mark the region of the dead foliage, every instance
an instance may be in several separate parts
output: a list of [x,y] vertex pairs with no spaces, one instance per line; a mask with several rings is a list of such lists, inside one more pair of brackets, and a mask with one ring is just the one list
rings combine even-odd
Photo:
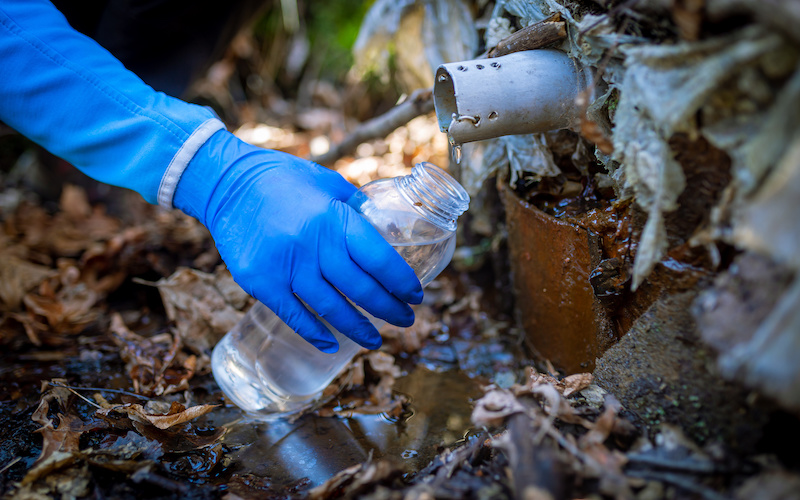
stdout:
[[168,317],[175,325],[176,332],[186,347],[199,355],[207,354],[213,347],[243,316],[243,310],[252,303],[253,299],[236,284],[228,271],[223,267],[218,267],[212,275],[188,268],[180,268],[168,278],[163,278],[152,285],[157,287],[161,295]]
[[[93,468],[127,474],[142,481],[159,482],[159,477],[167,482],[163,461],[159,461],[165,454],[180,455],[218,446],[213,444],[219,437],[219,432],[210,437],[199,436],[190,422],[210,411],[214,405],[198,405],[187,408],[174,401],[165,412],[159,405],[119,404],[111,405],[98,395],[94,397],[101,403],[96,404],[67,385],[62,378],[43,383],[43,392],[38,406],[31,419],[42,426],[36,431],[43,437],[40,455],[18,484],[10,498],[76,498],[88,495],[97,487],[97,479],[91,472]],[[75,404],[79,398],[97,407],[93,413],[82,412]],[[81,445],[88,439],[94,439],[95,446]],[[116,419],[113,414],[125,416]]]

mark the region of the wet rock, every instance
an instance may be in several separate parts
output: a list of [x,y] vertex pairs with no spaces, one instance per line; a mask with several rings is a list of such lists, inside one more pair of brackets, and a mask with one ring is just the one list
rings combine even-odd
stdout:
[[701,342],[691,310],[697,292],[686,292],[661,297],[637,320],[627,334],[598,361],[594,375],[599,386],[614,393],[626,408],[639,416],[645,425],[653,428],[663,423],[675,424],[684,430],[691,439],[699,443],[718,442],[736,449],[751,450],[759,439],[767,416],[765,411],[747,404],[748,392],[738,385],[724,380],[717,370],[713,351]]

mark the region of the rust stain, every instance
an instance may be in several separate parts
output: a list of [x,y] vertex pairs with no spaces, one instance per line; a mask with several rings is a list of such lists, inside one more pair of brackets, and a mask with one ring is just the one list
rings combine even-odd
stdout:
[[601,255],[600,239],[594,231],[548,214],[520,199],[506,186],[500,186],[500,192],[506,211],[511,265],[518,310],[531,348],[558,368],[568,373],[592,370],[596,359],[617,337],[605,310],[596,299],[589,280],[590,274],[600,261]]

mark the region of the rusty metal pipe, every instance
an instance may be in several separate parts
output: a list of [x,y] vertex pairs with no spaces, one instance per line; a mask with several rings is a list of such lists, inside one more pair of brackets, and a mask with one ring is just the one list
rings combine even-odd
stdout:
[[447,133],[453,145],[507,135],[525,134],[572,127],[580,122],[580,108],[575,104],[579,93],[588,87],[591,79],[590,72],[584,70],[563,52],[549,49],[542,49],[514,53],[500,57],[443,64],[437,69],[433,93],[434,105],[440,129]]

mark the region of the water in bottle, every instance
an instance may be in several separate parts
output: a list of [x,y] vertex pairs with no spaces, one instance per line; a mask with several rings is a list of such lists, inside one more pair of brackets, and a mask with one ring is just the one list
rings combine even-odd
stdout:
[[[263,304],[256,302],[241,321],[215,347],[212,357],[212,369],[216,380],[227,397],[245,411],[266,417],[283,415],[298,410],[320,396],[322,392],[360,350],[360,346],[319,318],[333,333],[340,345],[337,353],[322,353],[298,335]],[[347,202],[368,220],[411,266],[424,286],[435,278],[448,264],[454,252],[457,217],[467,209],[469,198],[462,186],[443,170],[429,163],[420,163],[413,168],[411,175],[374,181],[365,185]],[[361,310],[378,329],[385,323]]]

